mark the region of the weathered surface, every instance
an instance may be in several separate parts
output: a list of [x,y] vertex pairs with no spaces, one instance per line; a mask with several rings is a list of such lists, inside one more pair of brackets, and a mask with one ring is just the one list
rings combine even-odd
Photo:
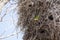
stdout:
[[[59,20],[60,16],[60,0],[49,0],[51,1],[47,0],[20,0],[19,4],[18,2],[19,6],[19,12],[18,13],[19,17],[18,22],[18,26],[21,26],[22,24],[22,29],[25,29],[25,33],[23,37],[23,40],[60,40],[60,18]],[[35,19],[36,18],[38,19]]]

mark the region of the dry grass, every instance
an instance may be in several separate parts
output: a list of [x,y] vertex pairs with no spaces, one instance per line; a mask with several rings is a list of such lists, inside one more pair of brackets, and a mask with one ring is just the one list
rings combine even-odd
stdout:
[[[20,0],[18,4],[19,4],[18,7],[19,5],[18,16],[19,14],[18,23],[17,22],[18,26],[22,26],[20,28],[22,27],[23,31],[25,28],[25,33],[23,37],[23,40],[60,40],[60,26],[56,24],[56,20],[58,20],[60,19],[56,19],[58,15],[56,14],[60,14],[55,12],[58,12],[59,10],[59,8],[56,8],[54,10],[54,7],[58,7],[57,4],[58,6],[57,0],[49,0],[51,1],[47,0]],[[34,20],[36,16],[40,16],[36,19],[38,20]],[[55,10],[57,9],[57,11]],[[58,21],[58,22],[59,22],[60,21]]]

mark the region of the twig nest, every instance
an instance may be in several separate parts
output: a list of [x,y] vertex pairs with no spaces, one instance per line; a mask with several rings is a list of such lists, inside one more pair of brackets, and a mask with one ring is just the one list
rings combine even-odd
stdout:
[[[56,21],[60,21],[56,19],[58,18],[59,20],[58,16],[59,17],[60,14],[59,10],[60,12],[59,7],[60,9],[59,4],[60,6],[59,2],[57,5],[57,0],[20,0],[21,4],[20,2],[21,5],[18,6],[20,6],[19,9],[19,14],[18,25],[19,27],[22,23],[22,26],[20,28],[22,27],[23,31],[25,28],[25,33],[23,37],[23,40],[60,40],[60,26],[57,25]],[[21,24],[20,25],[20,23],[21,23]],[[60,24],[60,23],[59,22],[59,24]],[[58,14],[59,14],[59,15],[58,15]]]

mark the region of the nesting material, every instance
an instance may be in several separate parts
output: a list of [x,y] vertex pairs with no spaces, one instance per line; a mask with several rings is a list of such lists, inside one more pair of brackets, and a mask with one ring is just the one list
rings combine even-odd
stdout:
[[17,25],[21,27],[19,28],[22,28],[22,30],[26,29],[25,30],[24,33],[25,31],[23,38],[23,40],[60,40],[60,20],[59,22],[60,18],[59,19],[60,15],[60,2],[59,4],[60,0],[20,0],[18,4],[19,7],[17,8],[19,9],[18,12],[18,16],[19,16]]

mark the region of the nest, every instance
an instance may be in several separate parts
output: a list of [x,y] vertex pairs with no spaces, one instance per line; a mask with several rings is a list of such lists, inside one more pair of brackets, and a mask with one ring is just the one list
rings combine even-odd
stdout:
[[[57,3],[57,0],[50,0],[50,1],[49,0],[20,0],[18,4],[19,4],[19,11],[18,11],[18,15],[19,15],[18,22],[17,25],[20,26],[20,28],[22,28],[23,31],[25,29],[25,32],[23,37],[23,40],[60,40],[60,28],[59,28],[60,26],[58,25],[56,23],[60,24],[58,22],[60,21],[58,21],[59,19],[57,19],[59,17],[58,15],[59,13],[56,12],[56,11],[53,12],[54,9],[53,9],[55,5],[54,5],[55,3],[56,5],[60,3]],[[55,8],[55,9],[58,9],[58,8]],[[52,10],[52,11],[51,10]],[[58,17],[57,16],[58,16]],[[57,18],[56,17],[57,17]],[[57,20],[57,21],[56,20]]]

